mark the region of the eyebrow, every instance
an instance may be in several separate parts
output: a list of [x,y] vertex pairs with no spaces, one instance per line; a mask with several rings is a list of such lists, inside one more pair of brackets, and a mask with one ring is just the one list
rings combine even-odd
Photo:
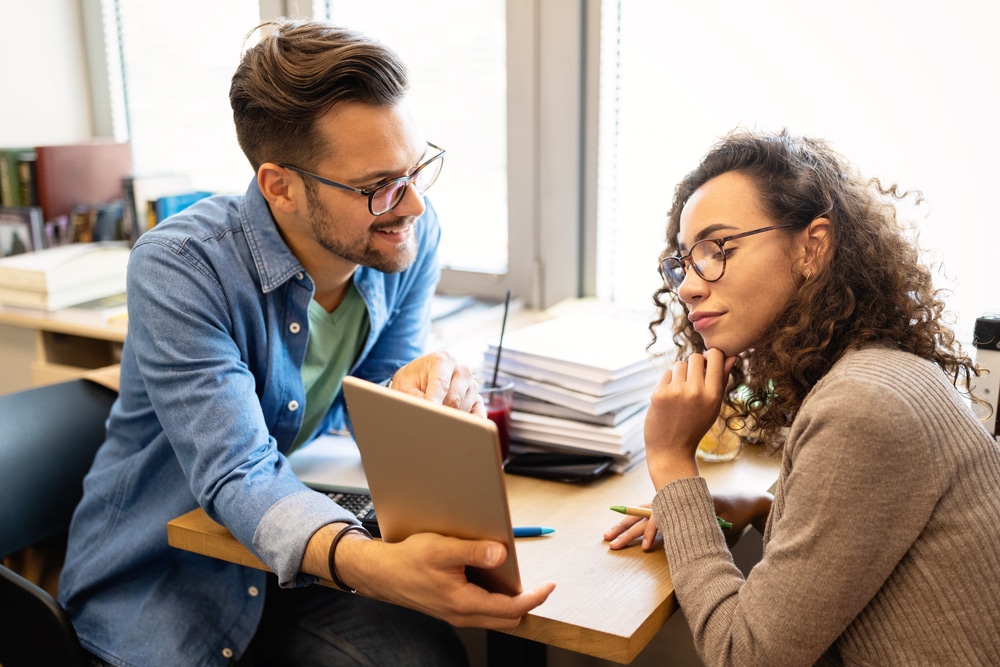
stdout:
[[[400,178],[395,171],[390,171],[384,170],[367,174],[362,178],[353,179],[355,183],[365,183],[363,184],[373,187],[380,185],[384,182]],[[407,175],[424,160],[428,153],[430,146],[425,142],[424,148],[421,152],[417,160],[407,171]]]
[[[724,230],[733,230],[738,229],[736,226],[727,224],[717,223],[703,228],[696,236],[693,244],[705,239],[716,232]],[[688,247],[679,243],[678,248],[679,251],[687,251]]]

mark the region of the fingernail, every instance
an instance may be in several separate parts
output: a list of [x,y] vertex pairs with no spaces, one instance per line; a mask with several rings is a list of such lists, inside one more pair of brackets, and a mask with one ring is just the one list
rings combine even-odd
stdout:
[[486,554],[487,565],[498,564],[502,555],[500,546],[496,544],[492,544],[488,546]]

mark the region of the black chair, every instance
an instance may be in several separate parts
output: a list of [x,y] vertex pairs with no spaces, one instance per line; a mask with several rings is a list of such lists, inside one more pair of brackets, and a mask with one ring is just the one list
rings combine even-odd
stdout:
[[[87,380],[74,380],[0,396],[0,557],[4,558],[67,530],[72,514],[82,495],[82,481],[105,435],[105,422],[117,393]],[[61,666],[84,667],[87,663],[75,632],[65,612],[49,593],[6,567],[0,566],[0,665],[7,667]]]

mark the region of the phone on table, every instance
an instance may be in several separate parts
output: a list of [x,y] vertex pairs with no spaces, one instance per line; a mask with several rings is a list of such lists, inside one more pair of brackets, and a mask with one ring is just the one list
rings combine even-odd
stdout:
[[613,459],[607,456],[594,456],[578,454],[537,452],[530,452],[514,455],[503,467],[507,473],[568,482],[578,482],[591,480],[600,477],[610,469]]

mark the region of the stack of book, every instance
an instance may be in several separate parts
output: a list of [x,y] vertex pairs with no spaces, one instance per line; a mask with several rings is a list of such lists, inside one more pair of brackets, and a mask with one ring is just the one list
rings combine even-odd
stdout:
[[[614,471],[624,471],[644,458],[643,424],[649,397],[662,372],[661,365],[645,350],[649,337],[646,320],[632,314],[613,317],[591,310],[559,317],[509,333],[503,341],[498,371],[516,382],[511,427],[512,451],[556,451],[612,456]],[[484,368],[493,368],[496,363],[497,345],[491,343],[484,355]]]
[[104,242],[100,243],[76,243],[38,251],[25,253],[0,259],[0,304],[49,311],[56,310],[125,292],[127,266],[130,250],[125,242]]

